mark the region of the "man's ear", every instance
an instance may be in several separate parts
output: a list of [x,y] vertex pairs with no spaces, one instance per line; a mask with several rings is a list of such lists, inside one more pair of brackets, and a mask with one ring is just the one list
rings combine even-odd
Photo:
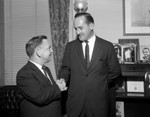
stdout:
[[91,30],[95,29],[94,28],[94,24],[92,23],[89,24]]
[[39,57],[41,57],[41,52],[39,47],[38,46],[35,50],[36,55]]

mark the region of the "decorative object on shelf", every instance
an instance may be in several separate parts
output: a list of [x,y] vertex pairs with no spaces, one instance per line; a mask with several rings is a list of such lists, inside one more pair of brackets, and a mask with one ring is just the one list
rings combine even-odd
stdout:
[[119,63],[122,63],[122,54],[121,53],[122,49],[121,45],[117,43],[113,43],[114,48],[117,55],[117,56]]
[[122,59],[123,63],[130,63],[128,64],[138,63],[139,61],[139,39],[118,39],[118,43],[122,45]]
[[146,72],[145,75],[145,94],[146,96],[150,96],[150,72]]
[[86,12],[88,8],[88,5],[87,0],[75,0],[74,5],[74,10],[78,13],[82,12]]
[[123,0],[123,28],[124,26],[123,31],[124,35],[139,35],[143,36],[146,35],[150,35],[150,6],[149,8],[150,4],[150,0]]
[[137,57],[136,52],[136,45],[133,43],[125,43],[127,44],[123,44],[122,47],[122,59],[123,63],[135,63],[136,61],[136,57],[137,59],[136,55]]
[[140,45],[140,63],[150,64],[150,45]]
[[116,101],[116,117],[125,117],[124,108],[124,102],[122,101]]
[[117,86],[116,93],[120,94],[118,93],[125,93],[126,89],[126,81],[124,81],[126,80],[122,81],[122,85],[120,86],[117,85],[116,88]]

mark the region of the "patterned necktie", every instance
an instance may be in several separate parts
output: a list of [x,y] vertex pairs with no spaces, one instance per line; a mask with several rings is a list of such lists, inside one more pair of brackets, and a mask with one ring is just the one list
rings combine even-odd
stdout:
[[46,66],[42,66],[42,68],[47,79],[48,78],[49,79],[52,85],[53,85],[51,78],[48,76],[48,74]]
[[85,58],[87,67],[88,69],[90,61],[89,52],[89,47],[87,39],[85,42],[86,43],[85,50]]

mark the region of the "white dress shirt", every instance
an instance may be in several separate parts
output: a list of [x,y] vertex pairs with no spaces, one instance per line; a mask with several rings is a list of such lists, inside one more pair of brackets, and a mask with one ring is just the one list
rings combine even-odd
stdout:
[[[93,51],[95,43],[96,37],[94,34],[88,41],[89,48],[89,52],[90,60],[91,61]],[[85,57],[85,49],[86,43],[84,42],[83,41],[82,45],[84,57]]]
[[43,70],[41,65],[32,61],[33,60],[28,60],[38,67],[41,72],[45,75],[44,71]]

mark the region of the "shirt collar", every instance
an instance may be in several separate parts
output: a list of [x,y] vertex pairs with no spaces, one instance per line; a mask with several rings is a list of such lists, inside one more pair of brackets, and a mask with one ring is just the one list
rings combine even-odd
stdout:
[[95,42],[96,36],[94,35],[88,40],[89,42],[90,43]]
[[35,65],[40,69],[42,69],[42,66],[40,64],[36,63],[31,60],[28,60]]

